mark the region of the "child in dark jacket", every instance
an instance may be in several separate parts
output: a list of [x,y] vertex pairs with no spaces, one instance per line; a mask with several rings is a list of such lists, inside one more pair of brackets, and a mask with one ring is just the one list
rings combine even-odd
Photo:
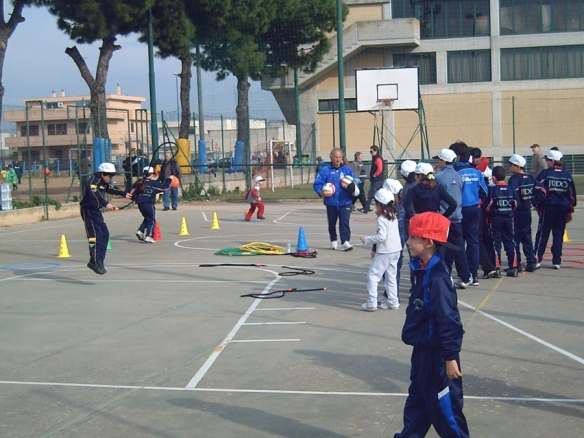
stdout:
[[468,427],[463,411],[463,394],[459,355],[464,333],[457,305],[457,295],[451,275],[442,260],[440,246],[444,245],[454,249],[460,249],[447,242],[450,221],[439,213],[425,212],[414,216],[410,221],[408,247],[413,258],[410,264],[414,273],[414,281],[406,313],[406,318],[402,332],[402,342],[414,346],[411,359],[410,385],[404,411],[404,427],[401,433],[395,434],[393,438],[424,437],[432,425],[441,437],[469,437]]
[[153,168],[147,165],[143,170],[144,177],[135,182],[133,186],[134,188],[131,193],[135,202],[138,206],[141,213],[144,219],[136,233],[138,239],[147,243],[156,243],[153,237],[154,231],[154,227],[156,222],[155,215],[155,206],[157,195],[164,192],[169,189],[171,183],[174,176],[168,178],[162,182],[156,179],[157,177]]
[[518,277],[516,249],[514,237],[513,217],[517,204],[512,191],[505,182],[506,172],[502,166],[496,166],[493,170],[493,178],[494,186],[489,186],[488,196],[486,200],[486,206],[485,210],[487,214],[495,252],[495,261],[498,278],[500,277],[501,259],[501,247],[503,246],[507,255],[508,267],[505,274],[510,277]]

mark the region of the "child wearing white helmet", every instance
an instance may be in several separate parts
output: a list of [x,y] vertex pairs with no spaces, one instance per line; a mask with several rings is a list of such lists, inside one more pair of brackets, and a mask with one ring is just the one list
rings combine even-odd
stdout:
[[[379,302],[379,308],[397,310],[399,309],[399,301],[397,283],[398,263],[402,247],[400,239],[394,195],[388,189],[380,188],[375,195],[375,200],[377,219],[377,235],[361,237],[361,242],[368,245],[376,244],[376,251],[369,270],[367,287],[369,295],[367,302],[362,304],[362,309],[371,312],[377,310]],[[384,284],[388,297],[378,299],[377,287],[383,276]]]
[[84,222],[89,245],[90,260],[87,266],[96,273],[102,275],[106,273],[104,263],[109,237],[109,232],[100,209],[112,210],[117,209],[106,199],[106,194],[114,195],[127,198],[131,198],[130,194],[112,185],[112,179],[116,172],[115,166],[111,163],[104,162],[98,167],[97,171],[90,180],[86,186],[85,193],[80,203],[81,216]]
[[249,190],[246,196],[246,201],[250,203],[250,208],[246,212],[245,217],[245,221],[250,221],[256,209],[257,209],[257,219],[261,220],[265,220],[264,213],[265,206],[262,200],[260,194],[261,185],[265,180],[261,175],[257,175],[254,180],[255,184],[253,188]]
[[154,231],[154,227],[156,222],[155,213],[155,206],[157,195],[161,194],[170,189],[172,181],[177,177],[172,175],[163,182],[158,180],[154,168],[147,166],[143,168],[143,177],[134,183],[132,191],[130,192],[134,201],[138,206],[141,213],[144,218],[136,234],[139,240],[148,243],[156,243],[153,237]]

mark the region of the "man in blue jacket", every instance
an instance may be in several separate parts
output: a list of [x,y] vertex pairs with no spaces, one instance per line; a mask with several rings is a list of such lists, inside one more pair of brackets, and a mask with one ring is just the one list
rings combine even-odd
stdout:
[[[350,195],[355,193],[355,183],[351,184],[346,189],[341,186],[341,179],[346,176],[354,177],[351,168],[343,163],[343,154],[341,149],[335,148],[330,153],[331,162],[322,168],[315,179],[313,186],[314,191],[320,196],[324,198],[324,202],[327,212],[328,228],[331,244],[330,248],[334,250],[338,248],[336,227],[337,219],[339,222],[339,229],[343,251],[348,251],[354,249],[350,242],[351,234],[349,222],[352,204]],[[334,185],[334,193],[323,189],[323,187],[329,183]]]
[[462,181],[462,202],[461,207],[462,219],[461,223],[462,229],[463,240],[466,244],[466,255],[472,279],[470,285],[475,286],[479,286],[478,275],[480,252],[479,240],[480,208],[481,200],[486,198],[488,190],[482,173],[478,170],[469,162],[470,156],[470,148],[463,142],[457,142],[449,147],[456,153],[458,159],[453,168],[461,175]]
[[535,200],[540,216],[538,228],[538,237],[535,244],[537,251],[537,260],[536,269],[539,268],[548,242],[550,231],[553,239],[551,250],[553,269],[560,269],[561,263],[563,239],[566,225],[569,221],[576,205],[576,191],[571,174],[562,168],[562,155],[561,151],[550,150],[547,156],[548,168],[542,171],[536,179],[545,195],[542,199]]

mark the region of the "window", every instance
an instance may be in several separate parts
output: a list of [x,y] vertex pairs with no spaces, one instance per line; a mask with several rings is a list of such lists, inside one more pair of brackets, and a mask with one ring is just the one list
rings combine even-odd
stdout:
[[401,0],[392,0],[392,18],[417,18],[420,23],[420,34],[422,39],[455,38],[462,37],[485,36],[490,35],[490,9],[489,0],[461,0],[425,1]]
[[90,132],[88,128],[88,124],[85,122],[79,122],[77,126],[76,134],[82,135]]
[[[318,112],[338,112],[339,110],[338,99],[328,99],[324,100],[318,100]],[[346,98],[345,101],[345,111],[356,111],[356,98]]]
[[584,45],[577,45],[573,46],[560,46],[501,49],[501,81],[520,80],[555,79],[564,78],[579,78],[584,77],[583,60]]
[[464,51],[448,52],[447,56],[448,68],[448,83],[454,83],[479,82],[491,82],[491,55],[490,50],[479,50],[477,51]]
[[63,123],[65,124],[48,124],[48,135],[66,135],[67,133],[67,124]]
[[511,34],[527,34],[553,32],[560,32],[579,31],[584,30],[584,5],[582,0],[500,0],[500,31],[502,35]]
[[409,54],[393,54],[393,65],[396,67],[404,67],[419,66],[419,77],[420,85],[433,84],[437,84],[436,61],[436,53],[411,53]]
[[[39,125],[29,125],[29,136],[39,136]],[[27,127],[28,126],[25,125],[21,126],[21,136],[26,138],[27,134]]]

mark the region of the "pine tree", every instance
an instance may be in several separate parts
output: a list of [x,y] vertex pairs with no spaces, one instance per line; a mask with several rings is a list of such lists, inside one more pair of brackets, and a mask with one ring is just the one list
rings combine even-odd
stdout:
[[94,77],[76,46],[69,47],[64,51],[73,59],[90,90],[94,135],[101,138],[109,138],[108,132],[105,99],[105,90],[109,65],[114,52],[122,48],[116,44],[117,37],[126,35],[139,31],[139,23],[143,21],[148,9],[154,5],[154,0],[42,0],[43,4],[47,6],[50,13],[56,16],[58,28],[63,31],[78,44],[91,44],[99,39],[102,43]]

